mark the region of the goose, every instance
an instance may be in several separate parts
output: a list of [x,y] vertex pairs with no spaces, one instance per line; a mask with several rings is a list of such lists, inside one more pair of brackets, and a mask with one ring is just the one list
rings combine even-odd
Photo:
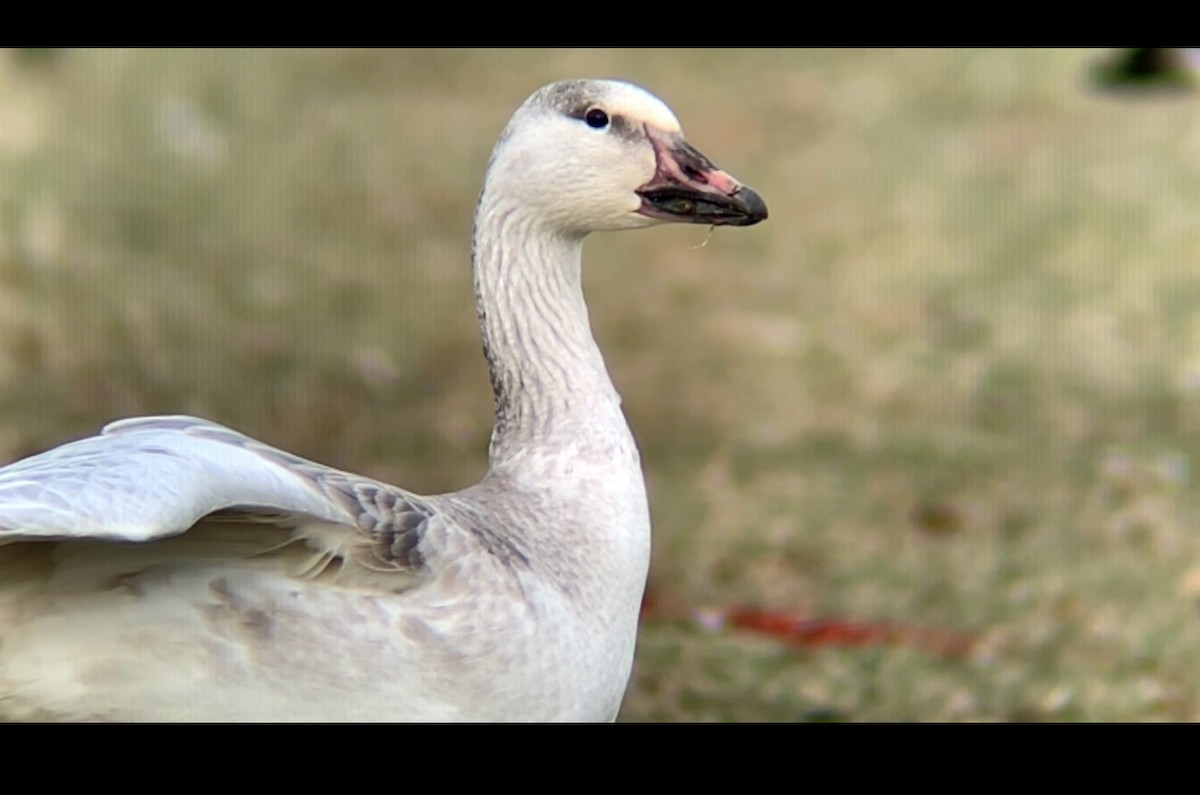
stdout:
[[302,459],[216,423],[186,416],[143,417],[112,422],[96,434],[0,468],[0,720],[137,721],[610,721],[616,718],[631,673],[640,604],[649,566],[650,518],[639,453],[589,323],[581,286],[582,241],[592,231],[630,229],[669,222],[746,226],[768,217],[764,201],[689,145],[673,112],[655,95],[626,81],[588,79],[557,82],[537,90],[517,109],[493,150],[476,210],[472,254],[478,315],[495,401],[488,470],[482,481],[458,492],[427,496]]

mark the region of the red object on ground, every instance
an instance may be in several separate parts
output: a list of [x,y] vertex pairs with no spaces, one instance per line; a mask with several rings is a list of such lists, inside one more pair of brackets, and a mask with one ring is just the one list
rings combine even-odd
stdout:
[[910,645],[930,652],[953,657],[969,655],[975,639],[962,633],[900,625],[895,623],[800,617],[781,612],[739,607],[728,610],[724,615],[725,622],[730,626],[780,638],[797,646],[831,646]]
[[957,632],[904,625],[886,621],[863,621],[846,619],[805,617],[786,612],[744,607],[695,609],[687,610],[669,600],[664,604],[647,588],[642,605],[642,618],[687,618],[713,632],[729,627],[778,638],[792,645],[803,647],[839,646],[844,647],[888,646],[910,646],[930,653],[953,658],[967,657],[973,650],[977,640],[974,636]]

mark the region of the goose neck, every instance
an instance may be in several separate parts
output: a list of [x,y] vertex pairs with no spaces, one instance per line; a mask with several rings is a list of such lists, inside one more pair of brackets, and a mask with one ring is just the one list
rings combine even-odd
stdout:
[[561,234],[527,211],[492,202],[485,191],[477,216],[473,249],[477,307],[495,398],[496,421],[491,450],[493,461],[533,444],[544,446],[573,441],[583,429],[617,425],[622,433],[628,433],[613,385],[591,331],[581,283],[582,235]]

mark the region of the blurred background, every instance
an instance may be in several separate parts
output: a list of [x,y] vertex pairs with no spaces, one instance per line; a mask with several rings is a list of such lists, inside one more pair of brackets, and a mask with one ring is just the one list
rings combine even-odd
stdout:
[[697,148],[766,198],[772,217],[753,229],[668,228],[591,238],[584,268],[593,323],[643,453],[656,529],[649,597],[624,720],[1135,720],[1200,718],[1200,312],[1200,100],[1185,69],[1167,80],[1119,79],[1125,53],[1105,50],[102,51],[37,49],[0,51],[0,460],[11,460],[93,432],[115,417],[183,412],[216,420],[306,457],[429,493],[459,489],[483,475],[493,406],[473,308],[469,251],[472,212],[491,147],[512,111],[539,85],[563,77],[618,76],[646,85],[672,105]]

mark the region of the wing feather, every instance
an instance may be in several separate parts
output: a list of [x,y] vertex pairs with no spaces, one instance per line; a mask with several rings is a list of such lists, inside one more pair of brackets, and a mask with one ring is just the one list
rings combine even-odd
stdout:
[[[393,514],[404,514],[412,497],[399,489],[311,462],[259,442],[214,422],[181,416],[124,419],[106,426],[100,435],[76,441],[0,468],[0,544],[19,540],[83,538],[128,541],[147,541],[179,534],[212,513],[263,514],[270,521],[316,520],[368,530],[385,523],[378,510],[389,506]],[[372,498],[370,505],[361,498],[365,494]]]

